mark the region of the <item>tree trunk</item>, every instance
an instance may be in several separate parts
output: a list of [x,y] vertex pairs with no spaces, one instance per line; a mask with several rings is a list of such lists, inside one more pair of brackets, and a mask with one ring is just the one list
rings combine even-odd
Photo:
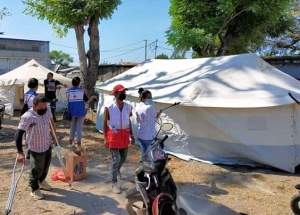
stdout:
[[224,56],[226,54],[227,48],[227,43],[226,39],[222,37],[223,36],[219,34],[218,36],[220,40],[221,44],[219,50],[218,48],[217,56]]
[[94,95],[94,89],[96,82],[98,78],[97,77],[98,70],[100,57],[99,44],[99,31],[98,27],[99,23],[99,17],[96,16],[92,16],[90,20],[88,30],[88,34],[90,38],[89,43],[89,49],[87,53],[88,63],[88,72],[84,77],[85,82],[84,86],[87,92],[88,96],[90,96]]
[[76,37],[78,52],[80,64],[80,72],[83,77],[85,77],[87,73],[87,59],[85,49],[84,38],[84,34],[85,30],[84,29],[84,25],[78,25],[74,26]]
[[202,48],[197,45],[196,45],[192,47],[192,50],[197,53],[197,58],[203,57],[202,54]]

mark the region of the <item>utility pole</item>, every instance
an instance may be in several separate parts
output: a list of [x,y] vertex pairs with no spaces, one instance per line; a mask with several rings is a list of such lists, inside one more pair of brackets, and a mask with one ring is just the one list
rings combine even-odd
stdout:
[[145,41],[145,62],[147,59],[147,40],[143,40]]
[[158,39],[156,39],[155,50],[155,59],[156,57],[157,46],[158,47],[157,45]]

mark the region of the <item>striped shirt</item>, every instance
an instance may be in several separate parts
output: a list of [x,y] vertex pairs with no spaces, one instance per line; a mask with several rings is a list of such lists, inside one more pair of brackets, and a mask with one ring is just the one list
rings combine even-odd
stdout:
[[33,123],[35,123],[34,130],[33,132],[31,141],[28,148],[29,149],[34,152],[38,152],[39,153],[47,151],[51,145],[52,141],[52,138],[50,132],[50,118],[52,118],[52,114],[50,109],[48,105],[47,112],[42,116],[39,115],[31,108],[25,113],[22,115],[18,126],[18,129],[26,131],[27,139],[28,142],[31,133],[31,129],[29,126]]

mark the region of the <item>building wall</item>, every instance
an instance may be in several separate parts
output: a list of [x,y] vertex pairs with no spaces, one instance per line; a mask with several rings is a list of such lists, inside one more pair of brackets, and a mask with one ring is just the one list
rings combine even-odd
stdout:
[[134,67],[134,65],[130,66],[120,65],[100,65],[98,71],[98,81],[100,82],[104,82],[126,71]]
[[286,64],[282,66],[280,65],[272,65],[274,66],[278,69],[287,74],[297,79],[300,79],[300,64]]
[[281,56],[279,57],[267,57],[262,59],[266,61],[266,62],[280,70],[285,73],[299,80],[300,78],[300,57],[298,56]]
[[77,70],[70,72],[65,75],[67,78],[71,78],[72,79],[77,76],[81,78],[82,80],[82,77],[80,71],[81,70]]
[[0,75],[12,70],[20,66],[33,59],[34,59],[43,66],[47,68],[50,68],[51,63],[49,49],[49,42],[45,41],[18,40],[6,39],[0,38]]

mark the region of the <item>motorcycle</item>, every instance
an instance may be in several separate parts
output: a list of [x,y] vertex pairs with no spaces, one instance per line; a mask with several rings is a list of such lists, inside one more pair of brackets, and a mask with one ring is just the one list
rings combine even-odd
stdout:
[[125,196],[126,200],[125,209],[128,215],[135,215],[139,214],[148,215],[211,215],[219,214],[226,215],[241,215],[241,214],[225,206],[206,199],[189,194],[184,192],[177,194],[177,188],[170,172],[166,166],[169,160],[168,154],[164,152],[164,143],[168,136],[167,134],[161,139],[156,138],[161,130],[165,131],[169,131],[173,128],[173,124],[167,123],[161,124],[154,141],[147,150],[142,160],[142,164],[135,172],[135,185],[126,191]]
[[[5,105],[4,104],[0,104],[0,131],[2,128],[2,124],[5,112]],[[1,103],[1,99],[0,101]]]
[[295,189],[299,190],[298,191],[292,198],[290,202],[290,205],[292,210],[295,215],[300,215],[300,207],[299,202],[300,204],[300,184],[297,184],[295,187]]

